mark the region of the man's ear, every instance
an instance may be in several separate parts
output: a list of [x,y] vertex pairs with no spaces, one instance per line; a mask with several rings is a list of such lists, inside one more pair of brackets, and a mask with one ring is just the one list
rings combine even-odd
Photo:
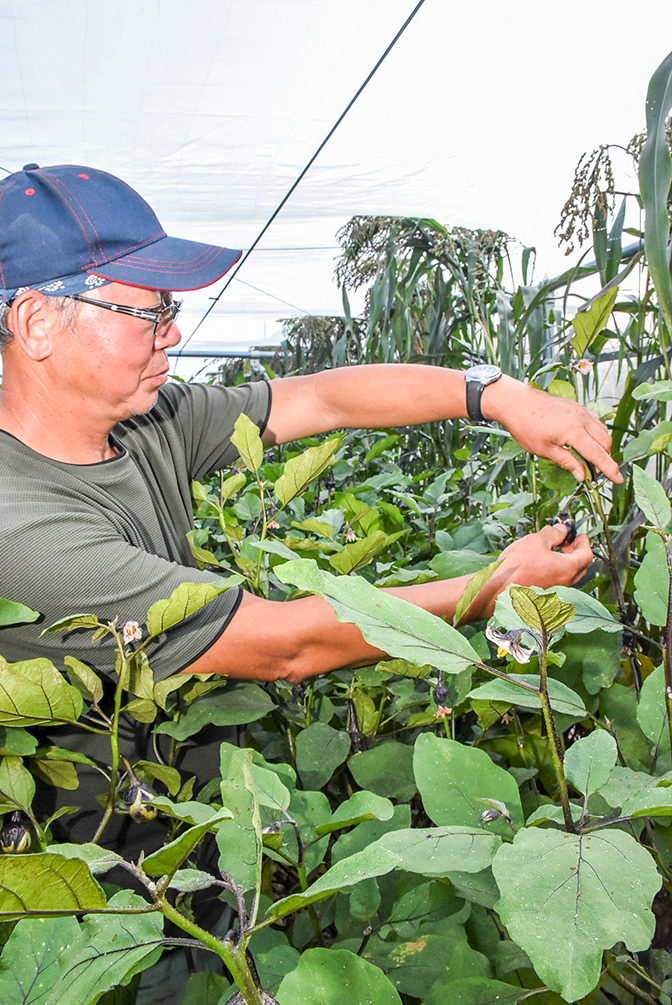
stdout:
[[52,339],[58,326],[58,316],[48,303],[48,297],[34,290],[26,290],[14,297],[7,320],[8,326],[13,333],[15,345],[32,361],[40,362],[49,357],[52,351]]

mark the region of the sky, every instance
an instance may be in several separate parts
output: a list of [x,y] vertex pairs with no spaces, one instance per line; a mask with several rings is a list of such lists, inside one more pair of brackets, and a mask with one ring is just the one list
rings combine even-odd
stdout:
[[[383,63],[191,341],[189,347],[244,348],[279,342],[281,319],[305,313],[341,314],[341,295],[333,280],[338,230],[355,214],[431,216],[447,226],[500,229],[537,250],[537,277],[556,275],[575,259],[566,259],[553,234],[580,155],[604,143],[626,144],[644,125],[648,79],[672,47],[672,8],[659,0],[644,0],[635,6],[622,0],[567,0],[561,5],[524,0],[465,2],[425,0]],[[115,0],[0,0],[2,144],[0,166],[10,172],[33,160],[40,164],[79,163],[121,175],[151,203],[168,233],[248,250],[415,6],[415,0]],[[184,335],[189,337],[223,284],[185,295]],[[634,189],[637,179],[623,174],[623,186]]]

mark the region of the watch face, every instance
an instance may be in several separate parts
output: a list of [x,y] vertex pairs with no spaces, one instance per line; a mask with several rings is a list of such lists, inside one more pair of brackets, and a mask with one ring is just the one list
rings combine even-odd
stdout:
[[486,385],[500,378],[501,372],[500,368],[491,364],[479,364],[469,368],[466,373],[466,380],[474,380]]

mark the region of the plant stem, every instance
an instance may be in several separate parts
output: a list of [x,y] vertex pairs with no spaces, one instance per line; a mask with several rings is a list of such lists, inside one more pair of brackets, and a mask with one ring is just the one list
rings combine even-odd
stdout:
[[247,1005],[263,1005],[263,999],[252,975],[246,955],[245,943],[241,942],[236,947],[231,943],[220,940],[183,915],[163,896],[158,896],[157,902],[163,916],[218,955],[227,967]]
[[551,752],[562,805],[565,824],[568,831],[573,831],[574,827],[572,818],[567,785],[564,773],[564,756],[555,724],[548,691],[547,660],[547,652],[548,640],[544,631],[542,647],[541,645],[539,653],[540,681],[540,697],[542,712],[548,735],[551,741]]
[[[614,592],[621,622],[625,630],[630,630],[630,620],[628,616],[623,588],[618,570],[618,564],[611,534],[598,489],[594,482],[585,481],[585,488],[593,507],[599,519],[606,552],[607,562],[610,578]],[[635,692],[639,697],[640,685],[639,668],[633,652],[629,651],[628,655],[632,673]],[[624,648],[628,651],[630,647],[624,644]]]
[[641,989],[618,971],[613,958],[607,957],[607,971],[609,975],[618,985],[626,990],[637,1000],[646,1003],[646,1005],[657,1005],[656,1000],[647,993]]
[[117,641],[121,654],[121,662],[114,700],[114,710],[110,732],[111,760],[110,779],[104,813],[99,825],[91,841],[95,844],[99,841],[113,813],[116,796],[119,764],[119,739],[118,734],[120,713],[123,693],[123,682],[127,679],[129,670],[128,661],[123,653],[123,649],[117,636]]
[[672,554],[669,536],[665,535],[664,540],[668,574],[668,596],[667,617],[664,632],[663,662],[664,668],[665,694],[665,704],[667,715],[671,747],[672,747]]

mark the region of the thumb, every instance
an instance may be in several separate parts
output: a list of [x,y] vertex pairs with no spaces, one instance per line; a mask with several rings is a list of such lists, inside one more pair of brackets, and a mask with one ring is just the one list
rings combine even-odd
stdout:
[[549,524],[541,529],[538,534],[544,544],[550,549],[554,549],[563,545],[568,535],[568,528],[564,522],[560,521],[554,524]]

